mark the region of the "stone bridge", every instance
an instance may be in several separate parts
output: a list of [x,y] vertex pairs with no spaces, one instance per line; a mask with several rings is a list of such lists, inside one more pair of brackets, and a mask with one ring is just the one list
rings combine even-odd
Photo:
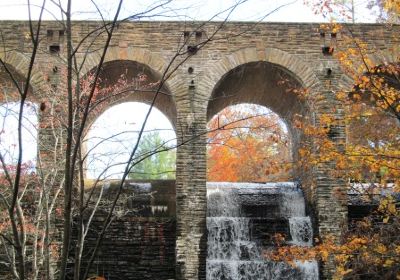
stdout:
[[[332,51],[337,51],[338,44],[349,31],[356,37],[367,44],[371,54],[369,58],[378,63],[386,63],[398,60],[392,53],[397,43],[393,38],[395,34],[400,34],[400,27],[375,24],[348,25],[340,32],[321,31],[319,24],[303,23],[189,22],[125,22],[118,25],[107,53],[101,75],[109,86],[116,83],[121,74],[126,74],[130,79],[144,72],[152,82],[166,78],[161,94],[154,105],[168,117],[175,128],[179,146],[177,150],[176,177],[176,279],[205,279],[206,249],[206,140],[205,134],[207,121],[226,106],[241,103],[251,103],[266,106],[278,114],[288,125],[293,141],[293,157],[298,158],[297,148],[307,141],[293,125],[296,114],[305,116],[317,123],[320,115],[325,113],[334,114],[337,119],[343,118],[344,111],[334,95],[340,90],[349,91],[352,87],[351,79],[343,72]],[[309,210],[313,215],[320,236],[333,235],[339,238],[347,217],[347,206],[346,195],[333,195],[339,192],[345,193],[345,181],[334,177],[328,172],[335,167],[335,162],[328,162],[314,167],[306,176],[309,180],[302,182]],[[43,103],[49,88],[56,88],[65,83],[61,71],[66,55],[65,32],[57,22],[44,22],[40,36],[40,47],[31,82],[32,102]],[[28,21],[1,21],[0,25],[1,39],[0,56],[13,72],[23,77],[27,74],[31,47],[27,34],[29,29]],[[95,32],[84,41],[77,56],[78,62],[82,64],[80,71],[81,77],[89,74],[97,67],[105,37],[102,32]],[[155,93],[134,91],[110,100],[104,110],[117,103],[129,101],[150,102]],[[101,22],[73,22],[73,39],[75,45],[90,31],[99,27]],[[46,146],[51,145],[46,127],[46,109],[39,118],[39,153],[46,154]],[[333,137],[339,146],[346,140],[345,127],[337,126]],[[292,88],[306,89],[310,98],[302,98],[290,92]],[[4,92],[9,82],[3,68],[0,74],[0,87]],[[102,111],[90,116],[92,123]],[[299,170],[297,176],[301,177],[304,173]],[[6,101],[3,93],[0,100]]]

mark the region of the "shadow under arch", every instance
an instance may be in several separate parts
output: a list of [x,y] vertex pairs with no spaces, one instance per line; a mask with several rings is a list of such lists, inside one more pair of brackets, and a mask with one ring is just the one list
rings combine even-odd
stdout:
[[[99,116],[109,108],[115,105],[126,102],[138,102],[150,105],[157,93],[154,106],[158,109],[167,117],[175,129],[177,112],[175,102],[172,94],[165,81],[158,92],[159,84],[162,78],[161,74],[144,64],[135,61],[127,60],[116,60],[106,62],[102,67],[99,77],[99,91],[109,88],[107,92],[112,93],[107,96],[102,96],[93,102],[93,107],[90,112],[87,125],[87,130],[97,118]],[[86,79],[95,73],[96,68],[94,68],[84,76],[82,80]]]
[[213,89],[207,108],[207,119],[209,120],[216,114],[226,107],[233,105],[244,103],[249,103],[263,106],[268,108],[277,114],[286,123],[292,142],[292,158],[297,159],[297,151],[303,138],[301,132],[294,127],[294,122],[297,115],[308,116],[310,112],[308,104],[300,98],[297,92],[304,89],[303,84],[296,75],[283,67],[269,62],[261,61],[256,61],[243,64],[234,68],[223,75]]

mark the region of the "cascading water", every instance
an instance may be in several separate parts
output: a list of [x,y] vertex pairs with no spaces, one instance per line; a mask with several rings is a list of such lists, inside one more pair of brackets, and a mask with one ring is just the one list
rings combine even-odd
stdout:
[[288,222],[292,244],[303,246],[312,246],[312,229],[309,217],[305,217],[305,209],[304,200],[301,190],[293,183],[258,184],[250,183],[207,183],[208,209],[207,225],[208,235],[207,280],[255,280],[266,279],[270,280],[287,279],[295,279],[314,280],[318,279],[318,268],[316,262],[298,262],[296,269],[286,264],[266,260],[262,255],[261,244],[252,238],[251,229],[252,219],[264,219],[269,217],[249,217],[243,209],[244,205],[265,208],[268,200],[275,201],[279,207],[277,211],[271,211],[271,216],[285,218]]

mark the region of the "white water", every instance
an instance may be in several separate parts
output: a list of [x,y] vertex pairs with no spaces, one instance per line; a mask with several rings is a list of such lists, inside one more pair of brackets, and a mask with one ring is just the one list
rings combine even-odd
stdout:
[[268,261],[262,255],[262,248],[250,238],[250,225],[251,219],[243,216],[239,196],[248,195],[255,197],[260,194],[279,195],[279,200],[280,215],[289,220],[290,232],[292,239],[291,244],[303,246],[312,246],[312,229],[309,217],[305,216],[304,199],[302,193],[295,184],[289,183],[264,184],[246,183],[208,183],[207,187],[208,203],[208,215],[207,219],[208,239],[207,280],[258,280],[262,279],[273,280],[283,279],[298,280],[318,280],[318,268],[316,262],[297,262],[297,270],[285,264]]
[[306,217],[290,217],[289,220],[290,232],[292,239],[291,243],[298,246],[312,246],[312,240],[313,234],[311,222],[310,218],[308,216]]

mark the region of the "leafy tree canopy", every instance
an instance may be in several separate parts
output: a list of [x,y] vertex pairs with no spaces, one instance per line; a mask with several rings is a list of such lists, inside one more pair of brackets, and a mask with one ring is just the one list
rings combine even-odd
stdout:
[[143,136],[140,142],[137,152],[137,156],[135,159],[136,164],[134,166],[129,175],[129,179],[138,179],[142,180],[151,179],[175,179],[175,170],[176,152],[167,145],[158,131],[154,131]]

